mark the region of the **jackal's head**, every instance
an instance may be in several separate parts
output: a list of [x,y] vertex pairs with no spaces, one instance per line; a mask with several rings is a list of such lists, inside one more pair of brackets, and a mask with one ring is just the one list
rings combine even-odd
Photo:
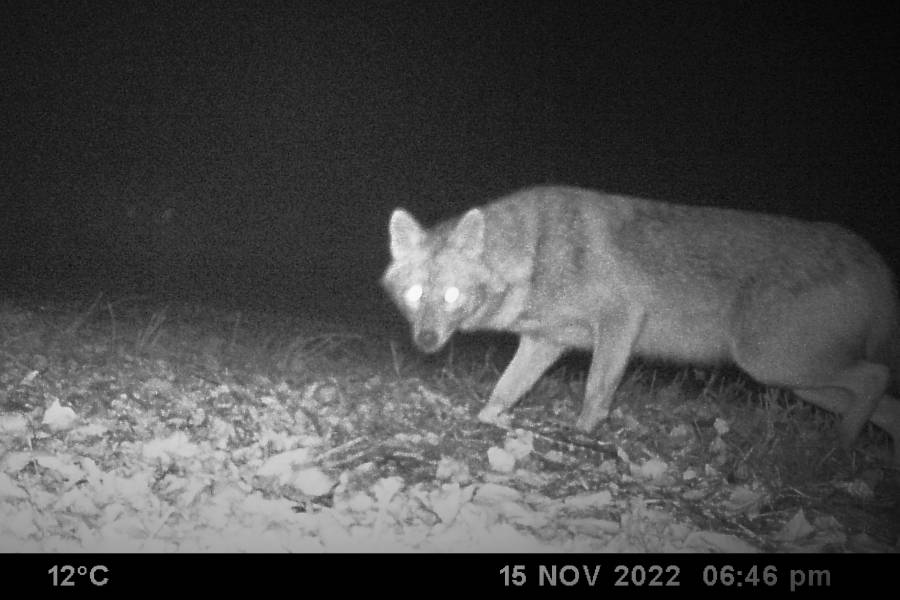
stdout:
[[483,260],[485,229],[484,215],[480,209],[472,209],[455,223],[444,224],[427,231],[406,211],[397,208],[392,214],[389,227],[392,260],[382,279],[382,284],[411,323],[414,342],[421,351],[430,353],[440,350],[458,327],[477,327],[477,321],[484,308],[491,286],[491,272]]

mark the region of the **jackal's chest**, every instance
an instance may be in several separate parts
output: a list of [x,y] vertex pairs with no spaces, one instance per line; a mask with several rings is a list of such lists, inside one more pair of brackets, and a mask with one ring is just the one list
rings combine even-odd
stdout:
[[541,315],[524,313],[514,324],[513,331],[520,334],[541,338],[569,348],[592,350],[605,339],[620,337],[624,331],[632,331],[633,337],[628,345],[635,353],[679,360],[718,361],[727,354],[727,343],[723,336],[723,327],[713,315],[705,315],[701,318],[665,311],[651,311],[639,317],[640,326],[634,327],[628,326],[634,316],[627,312],[611,311],[587,316],[545,313]]
[[544,339],[569,348],[591,349],[594,344],[594,334],[595,328],[590,321],[577,319],[563,320],[532,318],[526,315],[515,322],[511,330],[521,335],[527,335]]

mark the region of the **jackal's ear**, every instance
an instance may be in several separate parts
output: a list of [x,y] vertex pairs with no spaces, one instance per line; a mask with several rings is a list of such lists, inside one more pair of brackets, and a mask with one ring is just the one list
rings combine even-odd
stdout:
[[468,211],[459,222],[453,232],[451,238],[452,245],[459,250],[470,256],[478,256],[483,252],[485,223],[483,213],[479,208],[475,208]]
[[390,241],[390,247],[392,258],[398,260],[412,253],[422,245],[425,233],[420,225],[411,214],[404,210],[399,208],[394,210],[391,216],[389,225]]

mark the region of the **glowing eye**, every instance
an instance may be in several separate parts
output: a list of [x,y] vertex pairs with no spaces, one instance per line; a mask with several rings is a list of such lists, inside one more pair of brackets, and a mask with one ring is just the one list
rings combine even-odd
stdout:
[[417,305],[423,294],[423,286],[419,284],[415,284],[406,289],[403,295],[405,302],[409,305],[414,307]]
[[444,295],[444,299],[447,304],[451,304],[456,302],[460,296],[460,290],[456,287],[448,287],[445,291]]

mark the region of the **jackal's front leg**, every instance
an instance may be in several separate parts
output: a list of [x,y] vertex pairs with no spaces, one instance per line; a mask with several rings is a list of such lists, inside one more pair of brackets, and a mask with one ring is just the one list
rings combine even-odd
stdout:
[[608,314],[594,325],[594,333],[593,354],[586,387],[582,411],[576,423],[576,428],[589,433],[601,420],[606,419],[613,397],[645,321],[645,314],[641,311],[623,311]]
[[539,338],[523,335],[516,353],[496,385],[486,406],[479,412],[478,419],[483,422],[504,426],[502,415],[511,407],[529,390],[545,371],[564,351],[565,347]]

